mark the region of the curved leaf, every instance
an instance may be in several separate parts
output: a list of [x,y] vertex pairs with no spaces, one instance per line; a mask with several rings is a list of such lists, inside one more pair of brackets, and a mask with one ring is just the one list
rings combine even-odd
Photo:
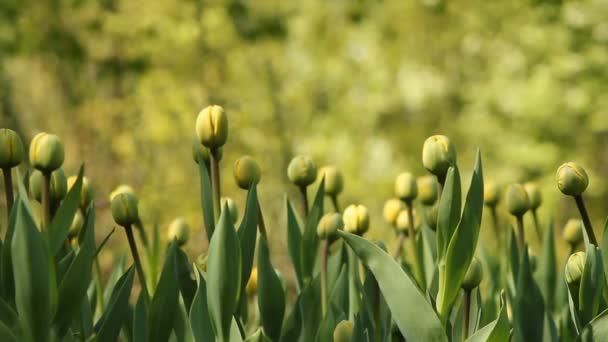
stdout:
[[206,282],[198,267],[194,266],[197,279],[198,287],[192,303],[189,316],[190,318],[190,324],[195,342],[211,342],[215,340],[207,305]]
[[51,252],[55,255],[60,250],[69,234],[69,230],[75,214],[79,207],[80,201],[82,182],[84,171],[84,166],[81,166],[78,175],[76,182],[69,191],[59,207],[49,226],[50,242],[50,246]]
[[201,198],[201,202],[203,217],[203,221],[205,225],[208,241],[210,241],[214,232],[215,228],[214,211],[213,207],[211,182],[209,172],[206,164],[204,160],[200,159],[199,158],[198,162],[200,185]]
[[244,216],[241,222],[238,232],[242,255],[242,268],[241,283],[242,287],[245,287],[250,277],[254,259],[256,241],[257,235],[258,215],[259,207],[258,209],[257,186],[252,186],[248,193]]
[[501,301],[502,303],[500,312],[498,318],[477,331],[470,337],[465,341],[469,342],[501,342],[509,340],[510,332],[510,326],[506,310],[506,297],[503,290],[501,294]]
[[177,274],[177,258],[176,256],[177,244],[174,240],[169,246],[160,278],[153,297],[150,303],[148,321],[149,337],[151,341],[167,341],[173,328],[173,321],[178,312],[178,300],[179,292]]
[[278,341],[281,335],[281,331],[285,310],[285,295],[281,281],[277,275],[271,263],[266,237],[261,236],[259,240],[258,251],[258,304],[261,324],[265,332],[271,340]]
[[133,283],[134,275],[134,269],[132,265],[120,278],[115,285],[105,311],[96,324],[94,329],[98,337],[98,341],[116,341],[120,332],[121,327],[129,310],[129,299]]

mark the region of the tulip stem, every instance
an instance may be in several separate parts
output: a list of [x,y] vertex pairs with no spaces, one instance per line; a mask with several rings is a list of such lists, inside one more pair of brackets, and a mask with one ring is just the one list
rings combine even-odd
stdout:
[[535,227],[536,234],[539,242],[542,244],[542,236],[540,224],[537,213],[537,210],[533,208],[532,213],[533,219]]
[[305,218],[309,217],[308,216],[308,208],[309,208],[308,204],[307,187],[305,186],[300,186],[299,188],[302,196],[302,200],[303,212]]
[[9,221],[11,211],[13,206],[14,200],[13,190],[12,177],[12,169],[9,167],[5,167],[7,168],[2,168],[2,173],[3,171],[5,190],[6,199],[7,217],[7,221]]
[[490,209],[492,217],[492,221],[493,225],[494,233],[497,240],[497,247],[500,254],[500,250],[502,247],[502,235],[500,230],[498,214],[496,208],[496,206],[491,206]]
[[465,290],[464,292],[463,307],[464,311],[463,328],[463,341],[467,339],[469,334],[468,334],[470,318],[471,291]]
[[259,198],[257,199],[258,215],[258,226],[260,234],[264,237],[267,237],[266,227],[265,222],[262,211],[260,203]]
[[220,196],[221,191],[220,190],[220,184],[219,161],[219,154],[218,149],[210,149],[210,164],[211,168],[212,188],[213,194],[214,210],[215,220],[218,220],[221,211]]
[[42,223],[41,225],[43,230],[47,230],[48,233],[50,222],[50,190],[51,172],[43,172],[43,178],[42,176],[43,182],[42,187],[41,202],[43,214],[42,217]]
[[145,249],[148,250],[149,243],[147,234],[144,228],[143,223],[139,217],[138,216],[137,220],[134,225],[135,227],[138,231],[140,235],[140,238]]
[[327,295],[328,297],[327,288],[327,266],[329,250],[329,243],[327,239],[322,240],[321,255],[321,295],[322,313],[322,317],[326,317],[327,307]]
[[398,236],[393,254],[393,258],[397,261],[399,262],[399,258],[400,259],[404,241],[405,241],[405,233],[400,231],[399,230]]
[[420,288],[424,288],[426,282],[424,273],[420,262],[416,244],[416,234],[414,226],[413,208],[410,200],[405,203],[409,222],[408,228],[409,234],[410,248],[412,253],[414,273],[418,282],[419,282]]
[[518,239],[518,246],[520,250],[520,252],[523,256],[525,245],[524,226],[523,219],[523,215],[518,215],[517,218]]
[[588,214],[582,195],[576,195],[574,197],[583,222],[583,225],[589,239],[589,242],[597,247],[599,246]]
[[338,201],[337,195],[330,195],[331,199],[335,212],[339,213],[340,211],[340,209]]
[[97,296],[97,300],[99,304],[99,307],[100,311],[98,312],[105,312],[105,305],[103,293],[102,274],[101,268],[99,262],[99,260],[96,255],[95,260],[95,281]]
[[149,293],[147,287],[145,275],[142,266],[141,260],[140,260],[136,244],[132,230],[132,225],[124,226],[127,237],[129,245],[132,255],[142,290],[146,302],[148,305],[150,300]]
[[358,260],[354,252],[351,248],[347,248],[348,274],[348,283],[349,289],[348,293],[349,299],[349,311],[348,316],[350,321],[354,321],[356,315],[359,311],[359,303],[358,288],[357,284],[358,280]]

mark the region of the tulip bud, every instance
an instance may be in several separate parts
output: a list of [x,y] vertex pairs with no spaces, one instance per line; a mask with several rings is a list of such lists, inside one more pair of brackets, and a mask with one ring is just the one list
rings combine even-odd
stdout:
[[[85,212],[94,198],[94,190],[92,185],[87,177],[83,177],[82,182],[80,196],[80,207],[83,212]],[[68,191],[74,186],[77,180],[78,176],[70,176],[67,181],[68,187]]]
[[343,180],[342,173],[334,166],[326,166],[320,169],[318,177],[320,179],[324,179],[324,190],[327,195],[332,196],[336,196],[340,194],[343,190]]
[[529,201],[530,209],[535,210],[539,208],[542,203],[542,196],[540,190],[536,184],[528,182],[524,184],[524,187],[529,199]]
[[450,141],[448,137],[441,135],[435,135],[430,137],[424,142],[422,155],[423,165],[429,172],[441,179],[446,177],[447,172],[450,166],[456,165],[456,151],[453,145]]
[[501,192],[499,186],[495,183],[491,181],[486,181],[488,182],[484,182],[484,202],[486,206],[491,207],[496,207],[498,204],[500,200]]
[[[50,194],[49,194],[51,202],[57,204],[64,198],[67,192],[67,182],[65,174],[62,168],[59,168],[51,173],[50,182]],[[29,180],[29,190],[30,196],[39,202],[41,201],[41,192],[43,180],[43,176],[41,172],[36,170],[31,173]]]
[[578,164],[573,162],[569,162],[561,165],[558,169],[556,175],[557,184],[560,191],[566,195],[575,196],[581,195],[586,189],[588,185],[588,177],[586,171]]
[[63,164],[64,158],[64,147],[60,140],[56,135],[42,132],[36,135],[31,142],[29,152],[30,164],[35,168],[45,173],[49,173],[59,168]]
[[252,296],[256,294],[257,290],[258,282],[258,271],[257,267],[253,267],[251,271],[251,272],[250,276],[246,285],[246,292],[248,296]]
[[419,177],[417,180],[418,198],[424,205],[428,206],[432,205],[437,201],[438,195],[438,185],[435,178],[433,176],[427,175],[428,176]]
[[565,269],[565,277],[567,284],[572,285],[578,285],[580,282],[584,271],[586,260],[586,252],[578,252],[569,256]]
[[121,184],[113,190],[110,194],[110,201],[113,200],[116,195],[123,193],[129,193],[135,196],[135,193],[132,187],[128,185],[124,184]]
[[77,210],[72,221],[69,231],[68,236],[70,238],[74,238],[78,235],[84,224],[84,218],[80,210]]
[[216,149],[222,147],[226,142],[228,135],[228,120],[223,108],[217,105],[212,105],[203,109],[199,114],[196,121],[196,133],[201,143],[210,149]]
[[470,265],[464,277],[461,287],[466,291],[470,291],[478,287],[482,280],[483,276],[483,269],[481,264],[477,258],[473,257]]
[[128,227],[137,222],[139,217],[138,210],[137,202],[137,198],[133,194],[129,193],[120,193],[113,198],[111,202],[111,209],[112,215],[116,223],[124,227]]
[[238,186],[242,189],[248,190],[252,185],[256,185],[260,182],[261,173],[260,169],[257,163],[254,159],[249,156],[245,156],[238,158],[234,165],[234,177],[236,182]]
[[352,204],[346,208],[343,214],[344,230],[348,232],[353,234],[362,235],[368,230],[369,226],[369,215],[368,210],[365,206],[361,205],[356,205]]
[[518,217],[524,215],[529,208],[529,201],[528,196],[524,188],[521,184],[513,184],[509,186],[507,191],[506,204],[507,202],[508,211],[513,215]]
[[400,212],[405,209],[405,204],[400,200],[396,198],[391,199],[387,200],[384,206],[383,211],[383,215],[386,221],[390,224],[394,226],[396,223],[397,218]]
[[171,241],[175,240],[177,242],[178,246],[182,246],[186,244],[189,238],[189,228],[186,222],[183,218],[177,218],[170,223],[168,230],[168,240]]
[[412,201],[417,197],[418,191],[417,186],[416,179],[410,172],[404,172],[399,174],[395,182],[395,195],[402,200],[408,203]]
[[428,226],[431,230],[436,231],[437,226],[438,214],[438,205],[433,205],[435,206],[430,207],[425,210],[425,216],[426,222]]
[[320,239],[323,240],[330,238],[336,235],[337,231],[340,229],[342,229],[344,224],[341,215],[337,213],[328,213],[323,216],[319,222],[317,228],[317,234]]
[[572,246],[576,246],[583,241],[583,228],[582,221],[578,219],[570,219],[566,224],[563,230],[563,239],[567,242]]
[[[399,214],[396,221],[396,228],[400,231],[408,233],[408,232],[410,225],[409,215],[407,210],[402,210]],[[412,209],[412,214],[414,221],[414,225],[413,227],[416,232],[419,229],[421,224],[421,220],[419,216],[418,215],[416,210]]]
[[14,131],[3,127],[0,131],[0,169],[9,169],[15,167],[21,163],[24,157],[24,149],[22,141],[18,134]]
[[197,258],[197,262],[203,272],[207,272],[207,254],[200,254]]
[[352,322],[345,320],[343,320],[337,324],[333,333],[333,342],[350,342],[352,338],[354,326]]
[[234,224],[236,224],[238,220],[239,215],[239,211],[237,206],[235,202],[232,198],[226,197],[222,197],[221,200],[221,208],[223,208],[227,207],[229,216]]
[[291,160],[287,170],[288,178],[291,182],[298,186],[302,187],[306,187],[314,182],[317,176],[317,169],[314,163],[310,157],[300,155],[302,156],[297,156]]

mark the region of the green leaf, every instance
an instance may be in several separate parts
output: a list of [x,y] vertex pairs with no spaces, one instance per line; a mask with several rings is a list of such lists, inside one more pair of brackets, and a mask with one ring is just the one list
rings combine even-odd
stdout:
[[18,325],[18,318],[17,314],[11,306],[2,299],[0,297],[0,321],[4,323],[6,326],[10,327],[14,327]]
[[[608,265],[608,218],[606,218],[604,225],[604,227],[601,244],[602,258],[603,264],[605,269]],[[608,282],[608,272],[605,272],[606,281]]]
[[173,326],[173,321],[178,311],[178,301],[179,291],[177,277],[177,259],[176,257],[177,243],[174,241],[170,243],[161,275],[153,297],[150,303],[148,322],[149,333],[148,335],[151,341],[167,341],[171,333]]
[[447,250],[450,239],[460,219],[461,212],[461,185],[459,172],[457,167],[450,167],[447,174],[445,183],[439,202],[437,224],[437,250],[438,260],[442,260]]
[[132,328],[132,342],[148,342],[150,339],[148,325],[146,305],[146,302],[143,291],[142,293],[141,291],[133,311]]
[[206,282],[198,267],[194,266],[197,279],[198,287],[192,303],[189,316],[190,318],[190,324],[194,338],[196,342],[213,342],[215,338],[208,309],[206,287]]
[[19,341],[16,336],[14,332],[6,325],[2,322],[0,322],[0,341],[7,342],[15,342]]
[[302,239],[302,235],[300,227],[298,223],[297,214],[288,198],[286,198],[287,216],[287,232],[288,250],[296,277],[298,288],[300,290],[303,286],[303,276],[301,268],[301,251],[302,247],[301,243]]
[[129,299],[133,283],[134,275],[134,268],[130,267],[121,277],[117,282],[103,314],[96,324],[94,329],[98,337],[98,341],[116,341],[120,332],[121,326],[124,321],[129,310]]
[[54,273],[55,271],[46,241],[38,230],[34,220],[30,213],[25,207],[22,199],[15,204],[19,206],[16,221],[15,230],[12,239],[12,268],[19,271],[14,273],[16,307],[25,333],[29,340],[42,341],[48,341],[53,308],[53,295],[57,291],[51,287],[56,286]]
[[586,249],[586,258],[585,265],[581,279],[579,293],[578,310],[581,326],[584,326],[594,318],[598,312],[603,289],[605,285],[604,268],[603,266],[601,252],[598,247],[591,244],[587,244]]
[[590,342],[603,342],[608,341],[608,310],[605,310],[584,327],[580,335],[577,339],[577,341]]
[[199,159],[198,162],[200,181],[201,203],[202,207],[203,219],[208,239],[210,241],[214,232],[215,228],[214,212],[213,208],[212,191],[211,182],[208,169],[203,159]]
[[467,342],[501,342],[509,340],[510,332],[510,326],[507,314],[506,307],[506,297],[503,291],[501,294],[501,309],[498,318],[482,328],[477,331],[477,332],[467,339]]
[[304,282],[305,283],[313,278],[313,271],[316,263],[320,241],[316,232],[318,223],[322,216],[324,211],[324,200],[325,196],[324,187],[324,180],[322,180],[320,184],[307,217],[306,220],[305,229],[302,235],[301,264],[301,270]]
[[238,233],[242,254],[242,269],[241,282],[242,287],[245,287],[249,279],[253,265],[257,235],[258,215],[258,208],[257,187],[252,185],[248,193],[246,207],[244,216],[239,228]]
[[411,279],[402,271],[401,266],[380,248],[360,237],[339,230],[339,235],[346,241],[365,265],[374,275],[395,321],[401,332],[407,340],[442,341],[447,341],[443,327],[433,308]]
[[260,327],[256,332],[245,340],[245,342],[271,342],[272,340],[267,337],[264,333]]
[[519,268],[516,297],[514,302],[513,319],[513,332],[514,340],[519,341],[543,341],[543,329],[545,313],[544,305],[541,292],[533,277],[528,254],[528,249],[526,245]]
[[225,206],[221,213],[216,230],[211,240],[208,252],[207,265],[208,272],[207,277],[207,297],[209,313],[211,318],[212,325],[216,336],[220,342],[228,341],[230,336],[230,328],[233,314],[237,308],[241,287],[241,276],[242,272],[240,243],[238,237],[231,220],[228,216],[228,210]]
[[196,281],[191,278],[192,270],[191,265],[188,260],[188,257],[185,252],[181,249],[177,247],[176,252],[177,279],[179,283],[179,289],[181,293],[184,303],[187,312],[189,311],[194,297],[197,289]]
[[271,340],[278,341],[281,335],[281,331],[285,310],[285,295],[282,284],[271,263],[266,237],[261,236],[258,245],[258,303],[261,325],[264,329],[265,333],[269,336]]
[[555,307],[554,305],[555,295],[555,290],[557,281],[556,256],[555,243],[553,233],[553,223],[551,222],[546,230],[544,240],[542,254],[538,263],[538,266],[536,274],[538,283],[544,298],[546,307],[548,312],[552,312]]
[[59,207],[49,226],[50,238],[50,246],[52,254],[55,255],[60,250],[69,234],[69,230],[75,214],[79,207],[80,201],[82,182],[84,171],[84,166],[81,165],[76,182],[69,191]]

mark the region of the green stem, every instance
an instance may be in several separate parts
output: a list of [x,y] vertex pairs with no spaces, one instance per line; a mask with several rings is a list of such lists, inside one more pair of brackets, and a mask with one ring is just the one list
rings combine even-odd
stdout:
[[302,198],[302,203],[304,219],[308,217],[308,208],[309,208],[307,192],[307,187],[305,186],[301,186],[299,187]]
[[469,335],[468,331],[469,329],[470,315],[471,291],[465,289],[464,293],[463,310],[464,308],[463,330],[463,341],[467,339]]
[[263,214],[260,203],[259,198],[257,199],[258,213],[258,226],[260,235],[267,237],[267,234],[265,222]]
[[144,294],[144,299],[148,305],[150,300],[150,299],[145,276],[140,258],[138,252],[131,225],[124,227],[127,237],[129,245],[132,255],[142,290]]
[[348,317],[351,322],[354,322],[355,316],[359,311],[359,302],[357,282],[358,278],[358,260],[354,252],[351,248],[347,248],[348,266],[349,290],[348,294],[349,298],[349,313]]
[[6,199],[7,217],[7,222],[9,222],[10,218],[11,209],[12,209],[14,201],[12,175],[11,168],[2,168],[2,173],[3,171],[5,190]]
[[98,258],[96,256],[95,259],[95,272],[96,274],[95,281],[97,296],[97,300],[99,304],[99,308],[101,313],[105,312],[105,304],[103,294],[102,273]]
[[493,228],[496,240],[497,248],[499,255],[501,254],[502,247],[503,235],[500,229],[500,227],[498,215],[496,208],[496,206],[491,206],[490,209],[492,220]]
[[525,246],[524,225],[523,220],[523,215],[522,215],[517,216],[517,217],[518,241],[518,245],[520,252],[521,255],[523,255]]
[[43,212],[42,219],[42,223],[41,225],[43,230],[47,230],[48,231],[51,219],[50,216],[50,189],[51,173],[47,172],[43,172],[42,197],[41,203]]
[[419,259],[419,255],[417,250],[416,239],[416,234],[414,226],[413,209],[411,202],[406,202],[406,207],[409,223],[408,227],[409,235],[410,246],[412,254],[414,272],[421,288],[425,288],[425,282],[426,282],[424,273],[422,269],[422,265]]
[[327,239],[322,240],[321,255],[321,295],[322,313],[322,317],[325,317],[327,312],[328,293],[327,286],[327,266],[329,250],[329,244]]
[[211,149],[210,152],[211,177],[212,183],[213,200],[214,206],[214,210],[215,220],[217,221],[221,212],[220,195],[221,194],[220,187],[219,159],[218,149]]
[[541,228],[536,209],[533,209],[532,212],[533,219],[535,227],[536,234],[539,242],[542,244],[543,239],[542,238]]
[[574,196],[579,212],[580,212],[584,227],[589,239],[589,242],[597,247],[599,246],[588,214],[582,195]]
[[337,196],[336,195],[332,195],[331,197],[330,195],[335,212],[340,213],[340,209]]
[[401,256],[402,251],[404,242],[405,240],[405,233],[400,231],[399,230],[397,241],[395,245],[395,249],[393,253],[393,258],[399,262],[399,260]]
[[138,218],[134,225],[135,227],[138,231],[139,232],[141,241],[144,246],[144,247],[147,251],[149,244],[149,242],[147,234],[144,228],[143,223],[140,218]]

